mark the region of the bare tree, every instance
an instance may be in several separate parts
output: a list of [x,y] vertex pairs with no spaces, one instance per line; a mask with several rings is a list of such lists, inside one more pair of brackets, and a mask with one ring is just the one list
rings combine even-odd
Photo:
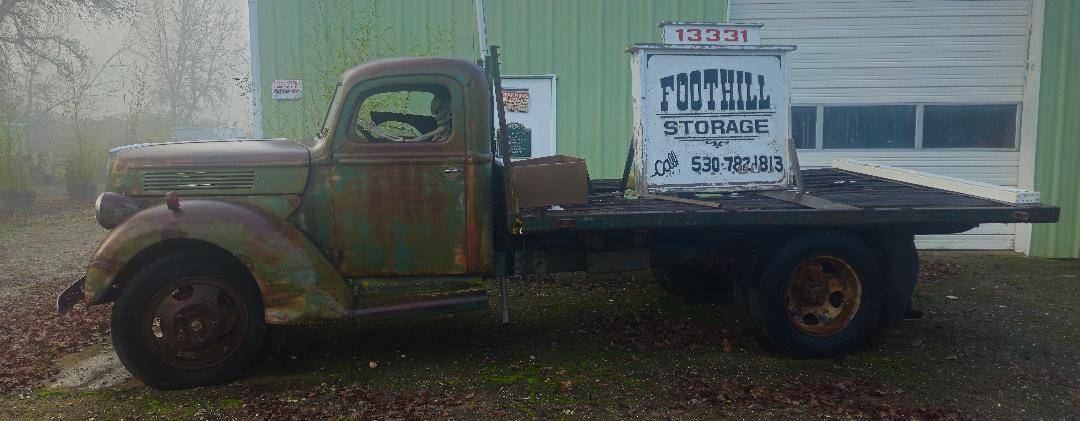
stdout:
[[68,100],[63,103],[61,115],[68,125],[72,136],[66,150],[64,178],[68,192],[76,199],[87,200],[92,197],[95,189],[95,176],[104,164],[104,152],[99,138],[93,129],[95,118],[94,114],[100,107],[100,103],[115,96],[120,82],[116,76],[117,59],[127,50],[128,45],[121,45],[97,67],[83,66],[82,71],[63,75]]
[[[57,23],[58,16],[74,16],[83,22],[91,22],[121,17],[130,11],[128,0],[0,0],[0,83],[10,86],[18,78],[17,72],[25,76],[33,74],[44,64],[52,65],[61,74],[70,74],[76,72],[78,67],[86,63],[88,59],[83,47],[78,41],[70,37]],[[16,98],[0,96],[0,106],[6,104],[10,111]],[[20,64],[29,64],[29,68],[21,67]]]
[[213,111],[218,102],[225,98],[234,76],[240,73],[246,56],[241,40],[243,35],[239,11],[233,4],[224,0],[152,0],[143,2],[135,21],[134,35],[138,44],[136,50],[142,59],[151,91],[164,105],[164,112],[171,125],[191,122],[200,112]]

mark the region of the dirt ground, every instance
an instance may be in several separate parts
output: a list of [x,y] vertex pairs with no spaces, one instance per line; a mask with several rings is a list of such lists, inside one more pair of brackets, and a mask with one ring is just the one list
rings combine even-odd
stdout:
[[231,384],[170,392],[152,390],[128,376],[109,349],[108,306],[80,309],[65,318],[53,315],[54,296],[80,275],[86,260],[104,233],[85,206],[55,200],[18,215],[0,217],[0,418],[286,418],[644,418],[902,418],[906,419],[1069,418],[1080,416],[1080,334],[1080,261],[1025,258],[1011,253],[925,252],[914,304],[927,314],[924,352],[892,355],[869,347],[844,358],[799,360],[768,353],[743,332],[736,312],[712,305],[688,304],[662,292],[647,272],[600,276],[575,275],[512,281],[511,324],[499,324],[497,305],[485,312],[360,324],[334,324],[273,329],[265,360],[247,378]]

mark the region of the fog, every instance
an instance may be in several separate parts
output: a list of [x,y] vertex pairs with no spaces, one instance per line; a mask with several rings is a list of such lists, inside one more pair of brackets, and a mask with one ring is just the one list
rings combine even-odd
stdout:
[[[131,35],[131,27],[124,23],[96,24],[88,24],[75,20],[70,28],[72,36],[84,45],[91,60],[96,64],[101,64],[117,51]],[[242,128],[245,134],[250,134],[252,130],[251,100],[241,96],[241,90],[230,80],[225,83],[229,89],[226,100],[221,103],[221,112],[203,114],[202,119],[208,123],[217,123],[231,127],[236,126]],[[219,0],[224,4],[235,8],[239,17],[241,37],[239,41],[244,51],[243,64],[234,77],[240,78],[250,75],[250,36],[248,16],[248,0]],[[102,116],[115,115],[123,112],[124,104],[120,95],[116,95],[102,102],[102,106],[99,111]],[[121,78],[121,73],[126,69],[114,69],[107,72],[105,79],[113,80]]]
[[252,131],[248,0],[0,0],[0,63],[0,162],[0,210],[32,206],[35,198],[58,196],[89,201],[103,186],[107,149],[125,144],[202,139],[251,137]]

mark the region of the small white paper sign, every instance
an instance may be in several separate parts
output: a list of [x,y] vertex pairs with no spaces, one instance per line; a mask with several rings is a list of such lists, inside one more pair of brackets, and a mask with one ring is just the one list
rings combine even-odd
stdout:
[[299,100],[302,96],[302,80],[274,80],[272,87],[272,99],[277,100]]

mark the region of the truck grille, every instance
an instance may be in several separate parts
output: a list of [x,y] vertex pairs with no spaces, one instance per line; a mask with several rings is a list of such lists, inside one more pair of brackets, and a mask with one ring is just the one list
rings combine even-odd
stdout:
[[254,185],[255,175],[255,170],[225,171],[152,171],[144,174],[143,185],[143,191],[179,191],[232,190],[249,189]]

